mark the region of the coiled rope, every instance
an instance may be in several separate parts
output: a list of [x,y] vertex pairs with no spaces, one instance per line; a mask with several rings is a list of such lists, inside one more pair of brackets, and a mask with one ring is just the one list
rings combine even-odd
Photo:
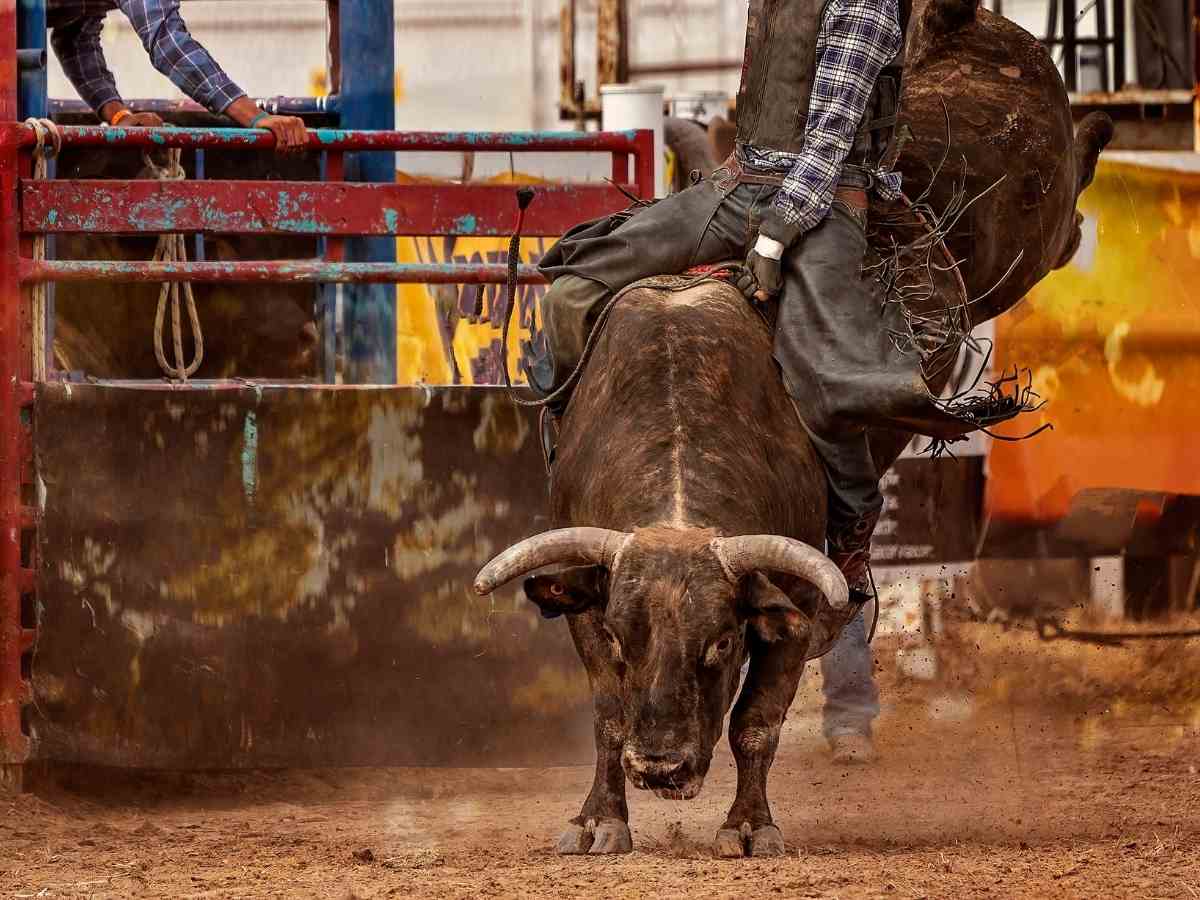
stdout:
[[[154,346],[156,358],[160,367],[169,378],[185,381],[199,369],[204,357],[203,335],[190,282],[163,282],[160,289],[154,328]],[[159,166],[148,152],[142,155],[146,169],[158,180],[184,180],[186,176],[181,164],[181,149],[174,148],[167,151],[166,166]],[[161,234],[153,258],[155,262],[187,262],[185,237],[181,234]],[[193,341],[193,360],[185,365],[181,305],[181,301],[186,303]],[[168,299],[171,305],[171,321],[174,357],[174,365],[168,363],[163,345],[163,330]]]
[[[45,381],[46,375],[47,333],[46,329],[49,286],[45,281],[35,283],[32,289],[32,375],[35,383]],[[36,140],[33,177],[36,181],[48,179],[49,160],[55,158],[61,150],[62,138],[56,123],[48,119],[29,118],[24,122],[34,130]],[[35,264],[45,260],[47,236],[40,232],[33,239],[33,260]]]

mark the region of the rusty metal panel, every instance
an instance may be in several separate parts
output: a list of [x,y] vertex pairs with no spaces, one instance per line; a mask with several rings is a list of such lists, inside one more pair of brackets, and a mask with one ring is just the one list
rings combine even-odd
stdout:
[[[431,235],[507,236],[513,230],[517,213],[514,187],[505,185],[275,182],[231,181],[163,181],[142,179],[124,180],[34,181],[21,184],[22,229],[27,232],[86,233],[200,232],[213,234],[374,235],[422,236]],[[551,236],[564,233],[579,222],[607,215],[629,204],[616,185],[547,185],[538,185],[536,202],[528,209],[525,234]],[[637,185],[623,184],[624,191],[636,193]]]
[[43,759],[118,766],[180,768],[384,764],[514,765],[583,762],[592,754],[587,683],[562,622],[544,621],[513,587],[483,601],[468,590],[476,567],[512,541],[545,528],[546,488],[533,420],[494,388],[299,390],[247,386],[240,391],[178,393],[77,385],[44,385],[38,391],[37,455],[45,492],[39,576],[42,634],[33,663],[35,755]]

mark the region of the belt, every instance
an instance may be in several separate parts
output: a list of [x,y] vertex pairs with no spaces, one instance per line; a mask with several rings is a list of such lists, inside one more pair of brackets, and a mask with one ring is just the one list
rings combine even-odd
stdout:
[[866,190],[860,188],[843,186],[839,185],[835,191],[834,198],[856,209],[863,210],[868,208],[868,199]]
[[[783,183],[787,175],[756,170],[745,167],[734,152],[714,174],[722,184],[749,184],[766,185],[780,187]],[[865,167],[847,163],[843,169],[836,188],[862,192],[869,192],[875,187],[877,179],[874,173]]]

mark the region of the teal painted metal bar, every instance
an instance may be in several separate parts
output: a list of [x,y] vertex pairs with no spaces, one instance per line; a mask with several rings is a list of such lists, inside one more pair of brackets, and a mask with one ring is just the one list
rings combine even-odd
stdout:
[[[506,132],[414,132],[378,130],[311,129],[308,147],[313,150],[420,152],[584,152],[641,154],[647,146],[636,131],[592,132],[551,131]],[[249,150],[274,148],[274,137],[266,130],[233,128],[129,128],[101,126],[60,126],[64,146],[157,148],[164,147]],[[22,122],[6,126],[16,131],[16,140],[22,147],[36,144],[35,131]]]
[[[330,262],[322,260],[169,263],[138,261],[52,260],[36,263],[31,260],[21,260],[20,279],[23,283],[44,282],[189,282],[202,283],[225,282],[247,283],[270,282],[368,284],[418,283],[423,284],[504,284],[507,278],[507,266],[491,264],[415,264],[388,262]],[[518,270],[519,284],[545,284],[544,279],[535,267],[523,264]]]

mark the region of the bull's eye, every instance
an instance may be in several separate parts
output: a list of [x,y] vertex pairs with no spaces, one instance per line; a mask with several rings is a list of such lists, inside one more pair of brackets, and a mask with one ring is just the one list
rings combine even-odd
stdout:
[[710,666],[716,666],[724,662],[733,648],[734,640],[733,636],[727,634],[709,646],[704,658],[705,665]]
[[552,597],[561,598],[566,592],[565,586],[558,582],[552,582],[549,587],[549,591]]

